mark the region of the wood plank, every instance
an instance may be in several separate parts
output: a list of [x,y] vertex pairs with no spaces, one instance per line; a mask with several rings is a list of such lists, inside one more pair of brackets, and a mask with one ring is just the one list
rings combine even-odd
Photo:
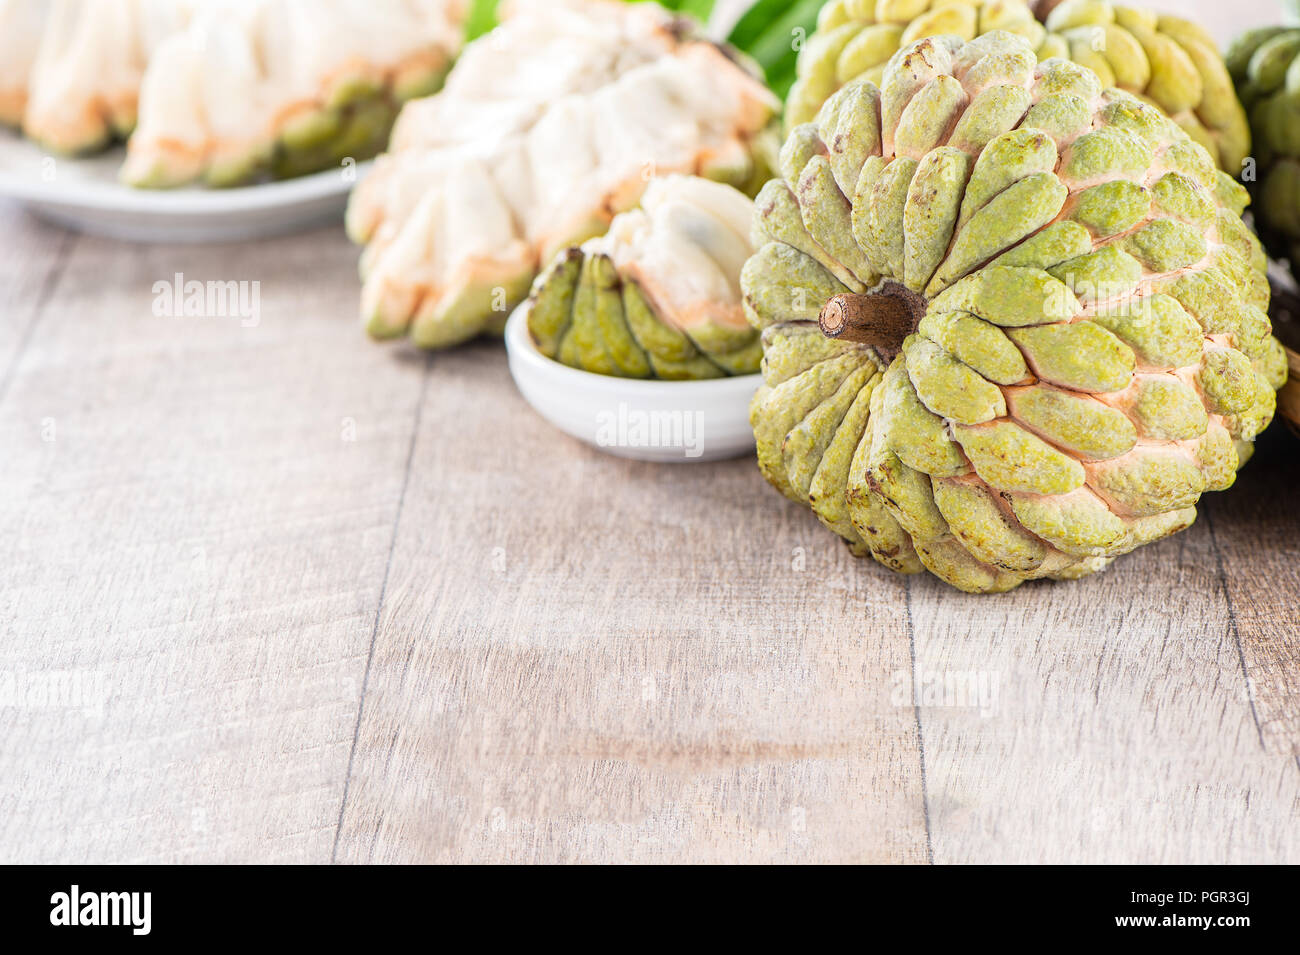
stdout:
[[10,202],[0,202],[0,235],[5,236],[5,254],[0,257],[0,401],[12,378],[12,373],[77,239],[75,235],[44,224]]
[[915,714],[889,699],[890,681],[909,667],[902,579],[857,573],[852,558],[813,518],[766,487],[750,459],[709,465],[657,466],[619,461],[566,438],[536,418],[513,390],[499,344],[484,344],[436,357],[370,670],[337,855],[340,861],[413,862],[925,861],[926,847]]
[[1105,573],[1077,582],[1028,585],[1003,598],[966,597],[920,577],[910,590],[918,671],[937,680],[974,672],[997,684],[996,703],[982,712],[957,698],[920,706],[935,862],[945,863],[1248,863],[1300,861],[1300,776],[1292,759],[1261,749],[1208,525],[1202,521],[1185,533],[1122,558]]
[[[0,859],[6,862],[324,861],[331,852],[359,697],[426,364],[366,344],[354,318],[356,253],[335,229],[287,239],[216,247],[144,247],[80,237],[21,359],[0,412],[0,444],[7,452],[0,474],[0,545],[6,557],[0,597],[0,691],[9,693],[0,709]],[[192,280],[260,281],[260,321],[247,327],[237,318],[166,318],[153,315],[154,284],[179,272]],[[59,679],[82,681],[63,694],[42,692]]]
[[1256,454],[1229,493],[1210,499],[1206,515],[1231,613],[1231,623],[1239,649],[1262,746],[1269,752],[1292,757],[1300,771],[1300,510],[1295,504],[1297,477],[1300,473],[1300,442],[1280,422],[1261,437]]

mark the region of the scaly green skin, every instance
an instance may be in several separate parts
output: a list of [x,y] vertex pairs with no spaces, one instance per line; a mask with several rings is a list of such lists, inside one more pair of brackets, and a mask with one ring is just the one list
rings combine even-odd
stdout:
[[[1037,8],[1046,11],[1040,23],[1030,5],[1019,0],[831,0],[820,13],[818,29],[799,54],[797,79],[787,100],[787,130],[814,120],[822,104],[838,89],[857,78],[880,84],[891,55],[926,36],[955,35],[967,40],[1001,29],[1024,37],[1042,60],[1065,56],[1095,71],[1105,86],[1118,86],[1159,106],[1214,156],[1221,168],[1237,176],[1250,149],[1250,128],[1213,39],[1198,26],[1181,18],[1113,4],[1104,0],[1066,0],[1060,3],[1040,3]],[[997,120],[998,115],[1022,114],[1013,98],[988,99],[968,118],[973,128]]]
[[530,333],[543,355],[578,369],[619,377],[688,380],[757,373],[763,352],[757,331],[748,327],[738,330],[709,325],[684,333],[667,320],[644,293],[635,280],[622,276],[608,255],[572,247],[562,251],[535,282],[526,305]]
[[[880,89],[859,80],[830,97],[813,122],[793,129],[782,157],[782,178],[768,183],[756,201],[754,233],[760,248],[741,273],[747,316],[762,333],[764,382],[750,407],[761,471],[784,495],[809,506],[857,552],[903,573],[926,569],[964,591],[998,593],[1035,578],[1073,579],[1097,571],[1121,554],[1191,525],[1202,492],[1227,488],[1271,417],[1286,371],[1282,348],[1270,333],[1265,255],[1239,217],[1248,197],[1170,118],[1126,92],[1104,88],[1094,72],[1059,58],[1039,64],[1025,40],[995,31],[963,45],[950,36],[921,40],[892,61]],[[884,279],[903,284],[923,300],[924,318],[894,353],[821,334],[815,319],[828,297],[870,289]],[[1000,85],[1026,109],[970,117]]]
[[1250,116],[1258,166],[1253,177],[1246,180],[1256,199],[1254,214],[1262,238],[1273,255],[1288,259],[1294,272],[1300,262],[1300,28],[1271,27],[1248,31],[1230,46],[1225,57],[1237,91]]

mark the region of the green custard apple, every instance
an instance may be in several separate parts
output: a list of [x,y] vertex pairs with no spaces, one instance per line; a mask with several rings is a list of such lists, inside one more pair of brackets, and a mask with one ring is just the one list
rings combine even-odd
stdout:
[[797,79],[787,102],[787,130],[814,119],[823,103],[840,87],[859,77],[879,84],[892,54],[922,37],[952,34],[968,40],[996,29],[1024,36],[1040,58],[1067,57],[1097,72],[1105,87],[1116,86],[1157,105],[1198,142],[1205,146],[1223,169],[1237,176],[1250,147],[1249,127],[1213,38],[1197,25],[1183,18],[1097,0],[1040,0],[1031,4],[1020,0],[832,0],[821,10],[818,29],[798,56]]
[[881,82],[851,81],[825,103],[813,121],[793,128],[780,157],[782,177],[766,184],[755,202],[756,253],[741,273],[746,313],[762,334],[764,383],[750,408],[761,471],[785,495],[808,506],[855,551],[902,573],[926,569],[963,591],[1005,591],[1033,578],[1076,578],[1099,570],[1127,551],[1190,526],[1200,494],[1229,487],[1273,413],[1286,370],[1282,348],[1270,332],[1265,254],[1240,217],[1247,193],[1161,111],[1064,58],[1039,62],[1029,41],[997,30],[966,43],[950,36],[922,39],[893,56]]
[[1289,261],[1294,269],[1300,261],[1300,27],[1270,27],[1247,32],[1230,46],[1226,59],[1240,97],[1250,116],[1257,167],[1250,185],[1255,193],[1253,215],[1262,237],[1271,254]]
[[740,270],[755,250],[749,236],[753,202],[733,187],[696,177],[676,175],[651,180],[638,208],[616,216],[606,235],[563,250],[538,278],[526,306],[530,332],[543,354],[573,367],[602,374],[636,378],[697,379],[756,373],[763,353],[758,333],[745,319],[739,286]]

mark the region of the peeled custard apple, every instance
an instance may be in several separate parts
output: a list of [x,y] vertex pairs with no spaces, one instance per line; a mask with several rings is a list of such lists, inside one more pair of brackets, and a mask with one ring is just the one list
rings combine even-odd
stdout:
[[65,153],[85,153],[127,138],[128,155],[120,178],[139,187],[171,187],[197,181],[216,186],[237,185],[265,176],[287,177],[371,157],[384,147],[400,102],[436,90],[461,42],[466,0],[0,0],[0,121],[17,125],[46,148]]
[[903,573],[927,569],[960,590],[1002,592],[1032,578],[1074,578],[1100,570],[1120,554],[1190,526],[1202,492],[1227,488],[1271,417],[1286,370],[1281,346],[1271,335],[1264,253],[1239,217],[1248,197],[1172,120],[1127,92],[1103,86],[1096,73],[1061,58],[1039,62],[1026,40],[998,30],[964,44],[955,37],[926,38],[899,52],[884,70],[882,87],[856,80],[836,93],[810,122],[793,129],[780,156],[782,178],[767,183],[755,202],[756,253],[741,273],[746,313],[762,334],[764,383],[750,407],[761,470],[782,493],[808,506],[855,551]]
[[137,125],[129,140],[122,180],[139,187],[171,187],[197,181],[216,186],[239,185],[267,175],[283,179],[373,157],[384,148],[401,103],[437,91],[460,44],[467,0],[222,0],[204,7],[187,29],[170,37],[154,51],[142,81]]
[[[1237,176],[1250,147],[1249,127],[1213,38],[1197,25],[1179,17],[1097,0],[1041,0],[1031,3],[1020,0],[832,0],[821,10],[818,29],[798,56],[798,77],[787,102],[787,130],[814,119],[823,102],[847,82],[860,78],[879,84],[891,55],[924,36],[957,35],[966,41],[996,29],[1024,36],[1040,58],[1065,57],[1088,67],[1100,75],[1103,85],[1121,88],[1156,104],[1208,150],[1222,168]],[[1014,111],[1015,103],[1004,103],[1001,108]]]
[[725,49],[698,37],[691,21],[674,17],[654,4],[590,2],[520,4],[500,26],[468,46],[439,94],[407,105],[398,120],[389,149],[351,196],[347,219],[350,236],[366,246],[361,259],[363,321],[373,338],[408,337],[422,348],[446,347],[486,333],[500,333],[511,309],[526,297],[537,273],[561,250],[604,233],[617,213],[635,207],[653,176],[684,172],[726,182],[752,194],[770,174],[776,155],[779,101]]
[[0,48],[5,54],[0,63],[0,120],[10,125],[21,125],[25,134],[50,150],[70,154],[102,149],[116,139],[127,137],[135,125],[140,84],[152,53],[168,37],[183,29],[193,16],[198,0],[0,0]]
[[740,270],[755,250],[749,238],[753,202],[730,186],[695,177],[676,175],[651,180],[637,209],[616,215],[607,234],[561,251],[537,279],[525,307],[532,336],[542,353],[573,367],[602,374],[636,378],[697,379],[758,372],[762,351],[758,333],[748,322],[741,307]]
[[0,0],[0,125],[20,127],[27,103],[30,74],[36,57],[36,48],[49,11],[48,0]]

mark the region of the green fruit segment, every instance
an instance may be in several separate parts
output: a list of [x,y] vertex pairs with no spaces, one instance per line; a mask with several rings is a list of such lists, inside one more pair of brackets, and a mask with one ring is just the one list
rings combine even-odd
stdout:
[[909,186],[902,216],[904,284],[917,292],[924,289],[947,253],[956,224],[969,167],[969,159],[963,151],[949,147],[940,147],[928,153],[920,162]]
[[1111,332],[1133,349],[1142,365],[1160,368],[1179,368],[1196,364],[1200,358],[1204,343],[1204,334],[1200,326],[1173,297],[1163,294],[1154,294],[1131,303],[1095,312],[1091,321]]
[[1151,200],[1149,194],[1140,185],[1124,180],[1115,180],[1086,189],[1078,195],[1071,216],[1089,229],[1094,236],[1104,238],[1128,231],[1149,215]]
[[1205,433],[1208,423],[1207,411],[1200,397],[1186,384],[1176,378],[1167,376],[1141,376],[1135,382],[1136,395],[1133,405],[1133,414],[1144,435],[1157,440],[1188,440],[1199,437]]
[[1066,186],[1050,173],[1037,173],[1019,180],[1008,187],[976,212],[961,226],[959,234],[942,266],[926,289],[927,294],[936,294],[984,262],[1036,232],[1055,218],[1068,194]]
[[831,396],[822,402],[788,433],[782,443],[783,462],[786,475],[796,496],[805,501],[809,499],[811,485],[828,446],[833,439],[847,412],[876,371],[872,365],[863,365],[845,378]]
[[645,350],[653,361],[665,363],[684,363],[694,361],[701,357],[690,337],[660,320],[638,285],[632,281],[627,281],[622,288],[624,315],[628,326],[640,347]]
[[979,483],[947,479],[933,481],[934,501],[953,532],[973,558],[983,563],[1022,573],[1031,572],[1042,564],[1047,555],[1048,548],[1043,542],[1026,531],[998,505],[993,495]]
[[597,256],[584,257],[574,296],[571,325],[559,348],[558,360],[569,366],[609,375],[617,374],[619,368],[606,347],[605,334],[608,315],[602,316],[602,311],[607,313],[617,294],[602,281],[596,266]]
[[880,380],[879,373],[873,369],[833,431],[833,435],[826,447],[808,489],[809,503],[824,525],[847,540],[859,556],[869,548],[851,520],[847,502],[850,471],[854,455],[867,426],[871,397]]
[[[1067,91],[1087,101],[1102,84],[1121,88],[1161,107],[1226,170],[1235,171],[1250,150],[1250,130],[1231,80],[1250,74],[1251,56],[1259,54],[1254,83],[1237,89],[1248,106],[1254,89],[1276,83],[1290,57],[1284,31],[1256,31],[1249,44],[1230,49],[1226,68],[1213,38],[1187,20],[1167,15],[1158,16],[1102,0],[1074,0],[1036,5],[1016,0],[933,0],[877,3],[860,0],[833,0],[822,10],[817,29],[798,57],[796,78],[786,107],[788,128],[814,119],[820,105],[842,85],[863,79],[879,84],[888,78],[891,57],[922,38],[949,35],[979,42],[994,30],[1007,30],[1028,42],[1022,55],[1042,61],[1065,56],[1086,67],[1089,80],[1060,76],[1042,92]],[[978,78],[1014,76],[1014,67],[985,61],[972,71]],[[993,82],[971,82],[979,91],[997,85]],[[927,75],[918,82],[918,88],[932,78]]]
[[560,345],[571,325],[574,297],[584,259],[579,250],[572,249],[562,256],[542,275],[534,292],[533,301],[529,314],[529,329],[540,351],[552,359],[558,354]]
[[1070,320],[1082,310],[1069,288],[1049,274],[1037,269],[994,266],[982,270],[962,280],[934,298],[932,307],[937,309],[966,311],[995,325],[1009,328],[1050,323]]
[[938,312],[931,310],[920,322],[917,332],[940,345],[942,349],[989,381],[997,384],[1008,385],[1021,381],[1028,375],[1028,368],[1021,353],[1002,330],[968,313],[958,311]]
[[939,416],[963,424],[978,424],[1006,415],[1006,405],[1001,390],[930,340],[920,336],[910,336],[904,344],[907,373],[922,402]]
[[991,486],[1000,490],[1030,492],[1041,494],[1064,494],[1084,485],[1085,475],[1079,462],[1012,422],[1001,421],[975,427],[953,426],[954,434],[979,476]]
[[1136,365],[1135,357],[1130,349],[1114,335],[1095,323],[1087,321],[1027,327],[1009,330],[1008,335],[1021,349],[1034,372],[1045,381],[1077,391],[1095,393],[1119,391],[1128,385]]
[[754,427],[759,467],[767,478],[787,496],[797,501],[806,502],[806,498],[796,493],[786,471],[783,447],[786,435],[820,404],[835,393],[845,378],[863,365],[863,358],[850,353],[816,364],[807,371],[776,386],[762,386],[751,403],[751,421]]
[[795,248],[780,242],[769,242],[747,261],[742,271],[741,282],[746,291],[744,302],[747,317],[755,327],[764,328],[779,323],[793,321],[815,321],[824,302],[837,295],[851,290],[813,258]]
[[1136,516],[1149,516],[1194,505],[1205,488],[1206,479],[1194,462],[1181,455],[1158,449],[1150,449],[1099,466],[1094,475],[1098,491]]
[[872,266],[852,237],[851,204],[840,190],[833,176],[829,161],[825,156],[815,156],[805,166],[798,182],[799,207],[803,213],[804,224],[811,238],[842,267],[857,275],[870,274]]
[[948,432],[942,418],[926,407],[918,396],[903,364],[896,361],[885,374],[881,387],[881,418],[888,423],[886,446],[910,467],[928,474],[951,476],[965,473],[970,468],[961,451]]
[[1017,519],[1027,530],[1065,553],[1078,557],[1094,557],[1108,554],[1125,540],[1127,533],[1126,523],[1117,516],[1092,492],[1084,490],[1049,498],[1034,494],[1009,494],[1007,499]]
[[775,386],[806,371],[819,362],[844,354],[847,347],[822,335],[817,327],[801,323],[770,327],[764,330],[761,337],[764,353],[762,368],[765,384]]
[[1068,390],[1044,385],[1013,389],[1008,393],[1008,403],[1013,415],[1051,443],[1082,458],[1099,460],[1117,457],[1132,449],[1137,439],[1137,429],[1131,420],[1123,413],[1090,397]]

